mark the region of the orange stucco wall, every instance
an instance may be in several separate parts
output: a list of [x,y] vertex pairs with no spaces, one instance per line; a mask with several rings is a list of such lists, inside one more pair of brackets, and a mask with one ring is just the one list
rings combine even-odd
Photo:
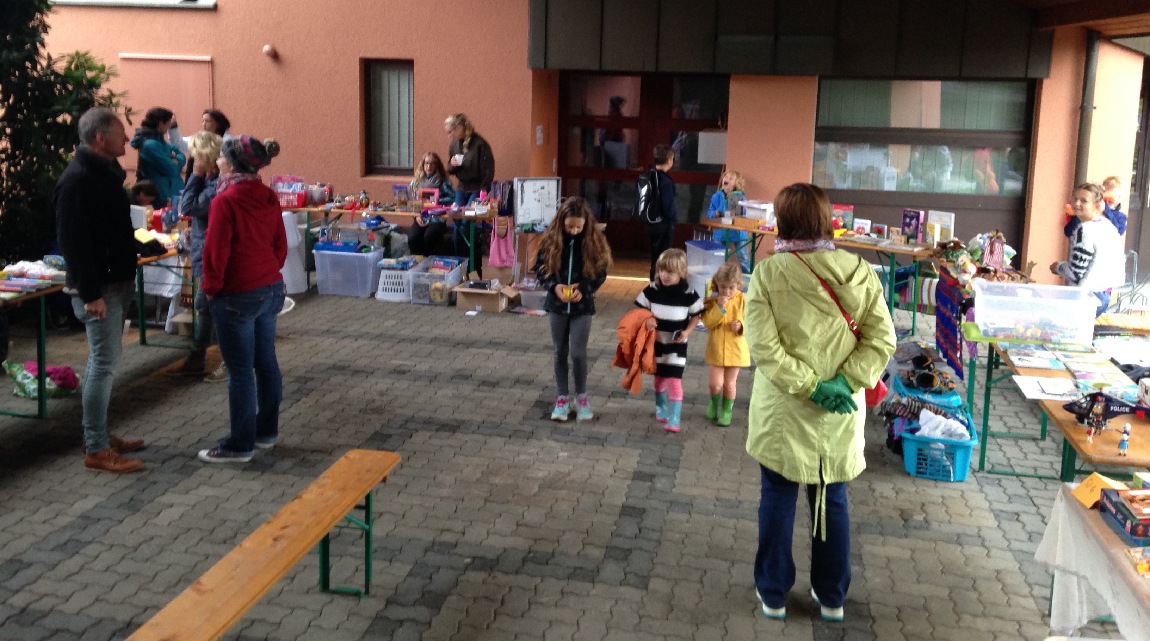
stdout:
[[[746,178],[746,192],[751,199],[771,201],[781,188],[795,182],[810,182],[814,143],[818,83],[816,77],[732,76],[730,83],[727,147],[727,167],[739,171]],[[770,252],[771,248],[763,246],[758,250],[760,256]]]
[[742,173],[746,179],[746,193],[753,199],[772,200],[780,188],[794,182],[811,180],[811,166],[814,148],[814,136],[818,86],[816,77],[742,76],[732,76],[730,83],[729,114],[727,145],[727,166]]
[[1099,47],[1094,97],[1094,105],[1086,179],[1100,184],[1106,177],[1114,175],[1122,179],[1124,186],[1128,191],[1132,172],[1138,123],[1138,111],[1144,58],[1142,54],[1103,40]]
[[1032,275],[1038,283],[1060,284],[1061,280],[1050,273],[1049,266],[1053,262],[1065,259],[1068,245],[1062,231],[1064,220],[1064,207],[1073,184],[1085,48],[1085,32],[1079,28],[1056,29],[1052,51],[1050,76],[1038,82],[1031,150],[1031,169],[1027,190],[1027,215],[1021,247],[1016,247],[1021,253],[1021,266],[1030,261],[1037,263]]
[[[309,181],[331,181],[340,193],[366,188],[374,198],[390,199],[390,184],[410,180],[410,176],[364,176],[364,118],[362,68],[364,59],[412,59],[414,66],[414,157],[429,149],[446,156],[448,141],[441,123],[452,112],[466,112],[495,151],[497,180],[528,174],[534,138],[531,101],[533,76],[527,66],[528,0],[428,0],[419,4],[399,0],[310,2],[301,0],[249,0],[242,2],[220,2],[215,11],[56,6],[50,18],[49,51],[56,56],[72,50],[87,50],[108,64],[118,64],[120,52],[211,56],[213,106],[228,114],[235,133],[279,138],[283,150],[269,172],[298,174]],[[185,134],[194,129],[200,113],[176,113]],[[266,43],[278,49],[278,61],[260,53]],[[117,90],[144,89],[118,83]]]
[[533,70],[532,74],[531,131],[531,149],[529,169],[531,176],[553,176],[556,172],[558,146],[559,72],[551,70]]

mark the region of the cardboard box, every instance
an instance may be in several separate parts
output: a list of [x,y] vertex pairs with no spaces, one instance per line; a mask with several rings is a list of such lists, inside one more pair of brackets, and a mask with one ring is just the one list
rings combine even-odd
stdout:
[[1122,501],[1120,497],[1122,491],[1110,489],[1102,489],[1099,511],[1107,516],[1111,517],[1121,530],[1131,537],[1138,539],[1150,538],[1150,522],[1138,519],[1131,514],[1128,507]]
[[460,309],[466,311],[475,311],[488,313],[493,312],[502,312],[518,297],[519,291],[510,286],[504,286],[495,290],[470,289],[461,285],[454,288],[453,291],[456,295],[456,306]]
[[1109,478],[1097,473],[1092,473],[1073,490],[1072,495],[1083,505],[1088,508],[1093,508],[1095,504],[1099,503],[1101,494],[1103,489],[1128,489],[1124,483]]

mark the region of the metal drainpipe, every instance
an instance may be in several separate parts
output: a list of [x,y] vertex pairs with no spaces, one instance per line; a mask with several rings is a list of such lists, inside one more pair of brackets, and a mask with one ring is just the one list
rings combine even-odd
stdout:
[[1076,154],[1075,185],[1087,182],[1087,169],[1089,157],[1089,145],[1092,128],[1092,118],[1095,107],[1093,101],[1095,88],[1099,45],[1099,32],[1092,30],[1088,30],[1084,66],[1084,71],[1082,87],[1082,96]]

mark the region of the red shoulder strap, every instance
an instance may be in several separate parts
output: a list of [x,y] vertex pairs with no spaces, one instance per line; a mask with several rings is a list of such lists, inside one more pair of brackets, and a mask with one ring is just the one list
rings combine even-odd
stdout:
[[861,333],[856,322],[843,307],[832,289],[826,281],[814,271],[808,263],[803,259],[799,253],[793,252],[791,253],[806,266],[821,284],[838,308],[848,325],[856,340],[861,339]]

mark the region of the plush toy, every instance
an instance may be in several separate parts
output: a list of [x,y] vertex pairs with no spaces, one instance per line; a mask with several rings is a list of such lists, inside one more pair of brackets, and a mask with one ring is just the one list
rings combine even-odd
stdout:
[[957,271],[956,277],[959,283],[964,287],[968,286],[971,280],[976,274],[978,270],[978,266],[974,262],[969,254],[962,253],[958,257],[955,264]]

